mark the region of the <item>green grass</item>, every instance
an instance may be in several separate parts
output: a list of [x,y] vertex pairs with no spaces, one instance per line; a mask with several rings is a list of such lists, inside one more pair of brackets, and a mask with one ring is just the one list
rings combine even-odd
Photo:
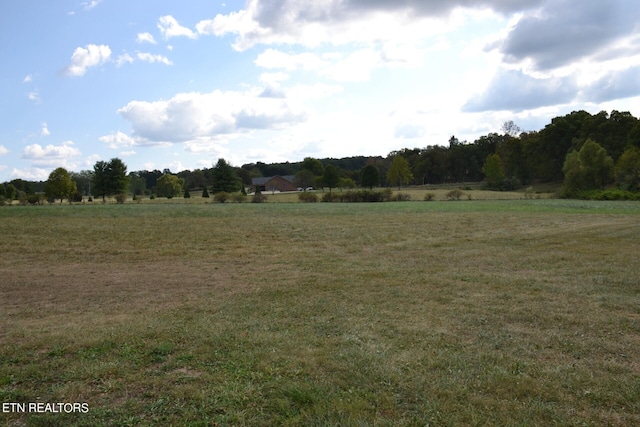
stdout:
[[410,202],[366,204],[147,204],[16,207],[0,208],[0,375],[1,402],[88,402],[88,414],[0,414],[0,422],[9,425],[203,425],[417,425],[638,425],[640,421],[640,293],[637,255],[640,251],[639,202],[601,202],[539,199],[506,201]]

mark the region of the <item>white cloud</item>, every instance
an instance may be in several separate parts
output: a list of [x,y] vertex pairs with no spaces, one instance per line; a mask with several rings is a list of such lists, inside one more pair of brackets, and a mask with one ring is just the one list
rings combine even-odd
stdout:
[[99,45],[89,44],[84,48],[80,47],[76,48],[71,58],[71,63],[66,70],[68,75],[73,76],[83,76],[88,68],[102,64],[110,60],[111,50],[108,45]]
[[32,75],[28,75],[24,77],[23,82],[24,83],[28,83],[32,81],[33,79]]
[[38,144],[33,144],[25,147],[21,158],[29,160],[34,164],[39,165],[58,166],[63,165],[67,165],[69,160],[78,156],[81,155],[80,151],[75,147],[72,141],[65,141],[59,146],[51,145],[51,144],[44,147]]
[[38,91],[32,91],[28,93],[27,94],[27,98],[37,104],[41,102],[41,99],[39,94]]
[[119,131],[114,134],[106,135],[99,138],[101,142],[108,144],[109,148],[117,149],[123,147],[130,147],[135,145],[135,140],[129,136],[122,132]]
[[417,67],[423,63],[424,52],[420,49],[407,45],[401,45],[393,43],[389,43],[379,47],[369,47],[356,50],[348,53],[336,52],[313,53],[309,52],[297,53],[287,53],[270,47],[257,56],[254,62],[257,66],[268,69],[281,69],[291,72],[298,70],[311,71],[317,72],[321,76],[340,82],[356,82],[369,80],[372,70],[379,68]]
[[272,86],[277,85],[281,82],[285,81],[289,79],[289,74],[282,72],[274,72],[272,73],[264,73],[260,74],[259,79],[260,82],[265,83]]
[[574,76],[563,77],[535,78],[521,71],[513,70],[499,70],[483,93],[472,96],[462,108],[464,112],[496,111],[500,110],[521,111],[547,106],[568,103],[575,99],[578,93],[578,87]]
[[[311,2],[300,0],[275,0],[268,2],[248,0],[245,9],[225,15],[219,14],[212,19],[200,21],[196,26],[196,30],[201,34],[220,36],[234,33],[236,37],[233,47],[238,50],[245,50],[257,44],[277,44],[302,45],[308,47],[316,47],[322,44],[342,45],[356,43],[377,43],[382,41],[413,42],[435,34],[450,31],[459,20],[454,11],[460,6],[477,6],[475,2],[464,0],[453,2],[408,0],[404,1],[393,1],[377,0],[373,3],[360,0],[323,0]],[[536,3],[541,0],[531,0]]]
[[136,41],[139,43],[148,43],[155,44],[157,43],[153,35],[148,32],[143,32],[145,33],[139,33],[138,32]]
[[197,38],[198,34],[188,28],[181,26],[174,17],[170,15],[166,15],[159,18],[158,24],[157,25],[160,31],[164,38],[168,40],[173,37],[186,37],[192,39]]
[[[575,2],[568,0],[545,1],[541,10],[524,14],[507,35],[501,44],[497,44],[507,63],[523,63],[527,60],[534,69],[543,71],[561,67],[600,54],[605,54],[621,40],[630,34],[640,35],[637,23],[640,19],[640,10],[634,0],[614,0],[607,2],[592,1],[582,3],[581,7],[576,8]],[[637,54],[640,47],[636,43],[635,48]]]
[[94,154],[89,156],[83,161],[84,167],[91,168],[95,165],[95,163],[101,159],[101,156],[97,155],[99,154]]
[[119,154],[120,156],[125,157],[129,157],[137,154],[136,151],[129,150],[131,151],[121,151]]
[[142,61],[150,63],[157,63],[155,62],[161,63],[167,65],[173,65],[172,61],[170,61],[167,57],[160,55],[154,55],[150,53],[138,53],[137,58]]
[[94,8],[99,5],[102,1],[103,0],[92,0],[88,2],[85,2],[82,4],[85,10],[90,10]]
[[10,152],[9,151],[6,147],[5,147],[2,145],[0,145],[0,155],[4,155]]
[[116,60],[116,66],[119,67],[127,63],[132,63],[134,62],[134,58],[129,54],[128,53],[124,53],[124,54],[118,56]]
[[424,126],[418,123],[404,122],[406,123],[400,123],[396,126],[394,134],[395,138],[406,139],[413,139],[420,138],[424,136],[426,132]]
[[292,100],[286,99],[260,97],[261,89],[257,88],[242,92],[229,91],[223,92],[218,90],[208,93],[181,93],[168,100],[162,100],[153,102],[139,101],[132,101],[117,111],[121,116],[132,124],[133,136],[137,145],[150,144],[192,142],[190,143],[219,142],[220,137],[231,137],[239,133],[260,129],[277,129],[302,122],[307,116],[305,109]]
[[312,53],[302,53],[298,54],[286,53],[275,49],[269,48],[263,52],[256,58],[254,62],[257,66],[268,69],[274,69],[278,68],[290,71],[301,69],[306,70],[311,70],[328,67],[328,63],[316,54]]
[[50,135],[50,131],[49,130],[46,122],[43,122],[41,126],[41,136],[43,136],[45,137]]
[[34,167],[32,168],[20,169],[14,168],[10,174],[12,176],[18,178],[35,181],[43,181],[47,180],[50,172],[45,169]]

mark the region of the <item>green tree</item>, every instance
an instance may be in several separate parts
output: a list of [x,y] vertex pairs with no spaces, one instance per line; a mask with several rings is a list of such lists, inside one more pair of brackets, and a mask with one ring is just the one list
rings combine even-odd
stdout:
[[183,188],[184,180],[175,175],[171,174],[166,174],[157,179],[156,185],[156,192],[159,197],[165,197],[169,199],[181,194]]
[[638,191],[640,188],[640,148],[632,146],[624,151],[616,163],[615,174],[617,183],[620,188],[631,191]]
[[360,183],[362,187],[369,187],[370,190],[375,186],[379,185],[380,181],[380,178],[378,170],[374,165],[366,165],[361,172],[360,179]]
[[133,172],[129,174],[129,190],[135,195],[141,195],[145,194],[146,189],[146,180],[141,176],[139,172]]
[[220,158],[212,171],[213,184],[212,191],[213,193],[226,192],[230,193],[239,191],[242,185],[241,181],[238,177],[231,165],[222,158]]
[[389,183],[393,184],[397,184],[399,188],[403,185],[407,184],[413,179],[413,175],[410,168],[409,162],[402,156],[398,155],[399,156],[395,156],[388,171],[387,176]]
[[300,169],[304,169],[308,170],[312,172],[314,176],[321,176],[323,173],[323,167],[321,162],[317,159],[310,157],[306,157],[300,165]]
[[65,168],[60,167],[51,172],[44,187],[45,195],[51,199],[60,199],[61,204],[64,198],[69,198],[77,191],[77,187],[75,181],[73,181],[69,173]]
[[502,161],[498,154],[492,154],[487,157],[482,170],[484,174],[487,187],[491,189],[500,189],[503,183],[505,176]]
[[6,198],[10,201],[14,200],[16,199],[18,195],[18,191],[14,185],[9,183],[5,185],[5,190]]
[[572,196],[577,192],[583,190],[588,190],[599,189],[610,183],[613,177],[614,169],[613,161],[604,148],[597,143],[591,140],[587,140],[580,149],[579,151],[573,150],[567,155],[563,167],[564,178],[563,192],[565,196]]
[[95,195],[103,198],[103,202],[108,193],[107,170],[108,164],[104,161],[99,161],[94,165],[93,174],[93,181],[92,179],[93,186],[92,191]]
[[355,187],[355,183],[353,179],[351,178],[340,178],[338,185],[341,189],[345,189],[345,188],[349,189],[353,189]]
[[99,161],[94,165],[93,176],[93,185],[92,192],[96,195],[102,197],[104,201],[107,195],[109,196],[126,193],[128,187],[129,181],[127,174],[127,166],[118,158],[112,158],[109,162]]
[[340,179],[339,172],[335,166],[331,165],[327,165],[327,166],[324,170],[323,176],[323,180],[324,186],[329,187],[330,194],[333,188],[337,187]]
[[301,168],[295,173],[294,181],[298,187],[302,188],[303,190],[314,185],[315,181],[315,177],[314,173],[310,170]]
[[109,194],[112,195],[122,194],[127,192],[129,183],[129,179],[127,175],[127,167],[121,159],[117,158],[112,158],[108,164],[107,171],[109,190]]
[[91,182],[93,177],[93,172],[89,170],[83,170],[79,172],[70,172],[71,178],[75,181],[78,191],[82,195],[90,195],[91,186]]

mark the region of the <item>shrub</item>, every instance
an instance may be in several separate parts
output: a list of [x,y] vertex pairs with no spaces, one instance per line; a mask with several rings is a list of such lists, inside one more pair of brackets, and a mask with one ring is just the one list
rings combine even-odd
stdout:
[[339,195],[336,193],[324,193],[322,197],[322,202],[338,202],[342,201],[341,196],[343,195]]
[[436,194],[428,192],[430,193],[426,193],[424,197],[424,201],[431,201],[435,200],[435,195]]
[[640,200],[640,193],[636,193],[626,190],[611,188],[610,189],[600,190],[582,191],[573,193],[573,197],[580,199],[589,200],[604,200],[608,201],[627,200]]
[[262,194],[259,190],[257,190],[252,197],[251,203],[262,203],[266,201],[267,197]]
[[[298,197],[299,201],[309,203],[317,202],[318,200],[318,196],[314,193],[306,192],[302,192],[298,194]],[[323,196],[323,201],[325,201],[324,198]],[[329,194],[331,193],[326,193]]]
[[229,194],[227,192],[221,191],[219,192],[217,192],[214,196],[214,201],[218,203],[225,203],[225,201],[229,198]]
[[535,195],[535,191],[534,190],[531,186],[527,188],[524,193],[524,197],[527,199],[533,199]]
[[[322,197],[322,202],[340,202],[347,203],[370,202],[380,202],[392,200],[398,200],[394,197],[392,197],[392,191],[389,189],[382,191],[360,190],[347,191],[342,193],[325,193]],[[402,200],[408,200],[411,198],[407,195],[402,195]],[[301,196],[305,198],[310,196]],[[303,194],[302,192],[299,197]]]
[[504,191],[510,191],[515,190],[521,187],[522,185],[519,179],[515,177],[510,177],[512,178],[506,178],[503,180],[501,190]]
[[204,198],[209,198],[210,196],[206,187],[203,189],[202,196]]
[[236,203],[242,203],[246,201],[246,195],[241,192],[235,192],[237,193],[232,193],[230,196],[230,200]]
[[76,202],[81,202],[83,201],[83,197],[81,193],[77,191],[71,196],[71,201]]
[[126,194],[119,194],[115,196],[116,202],[119,204],[124,204],[126,200]]
[[190,193],[188,189],[185,189],[184,193],[183,198],[188,198],[192,197],[190,195]]
[[391,201],[410,201],[411,199],[411,195],[404,193],[399,193],[393,196],[392,195]]
[[446,193],[446,198],[449,200],[460,200],[462,196],[464,196],[465,193],[462,190],[458,189],[454,189]]
[[[42,203],[42,199],[43,199],[41,195],[33,194],[31,194],[27,196],[27,202],[32,205],[41,205]],[[0,205],[2,205],[1,202]]]

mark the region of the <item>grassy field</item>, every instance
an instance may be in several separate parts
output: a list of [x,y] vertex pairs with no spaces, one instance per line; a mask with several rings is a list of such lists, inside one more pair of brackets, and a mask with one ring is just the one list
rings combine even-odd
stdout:
[[477,200],[364,204],[284,203],[248,204],[100,204],[0,208],[0,403],[35,402],[88,403],[88,413],[0,413],[0,424],[12,426],[188,425],[193,426],[397,426],[640,425],[640,204],[636,202],[594,202],[543,199],[537,200]]

